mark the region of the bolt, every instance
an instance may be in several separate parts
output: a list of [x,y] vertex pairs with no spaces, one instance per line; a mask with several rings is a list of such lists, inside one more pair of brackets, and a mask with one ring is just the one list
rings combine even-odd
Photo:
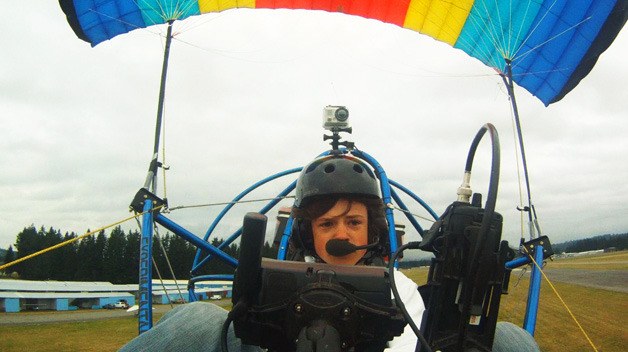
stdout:
[[349,316],[351,313],[351,309],[349,307],[345,307],[342,312],[343,315],[345,316]]
[[297,303],[296,305],[295,303],[294,309],[296,313],[301,313],[303,310],[303,308],[301,304]]

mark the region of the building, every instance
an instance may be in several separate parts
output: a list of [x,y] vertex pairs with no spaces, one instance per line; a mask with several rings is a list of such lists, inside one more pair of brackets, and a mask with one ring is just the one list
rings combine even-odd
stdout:
[[[100,309],[119,302],[124,302],[130,306],[135,305],[138,296],[139,286],[135,284],[113,284],[109,282],[42,281],[41,281],[0,279],[0,311],[7,312],[18,312],[28,310],[55,310],[62,311],[82,309]],[[166,304],[171,301],[179,303],[187,302],[189,297],[187,280],[153,280],[153,304]],[[209,281],[195,284],[196,300],[206,300],[219,295],[223,298],[231,297],[232,281]]]

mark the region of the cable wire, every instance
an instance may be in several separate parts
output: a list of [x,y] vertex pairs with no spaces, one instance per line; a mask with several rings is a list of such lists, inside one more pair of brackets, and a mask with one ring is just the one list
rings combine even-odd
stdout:
[[[31,254],[21,258],[19,258],[11,262],[0,265],[0,270],[4,270],[4,269],[32,258],[48,252],[62,247],[86,237],[99,232],[106,229],[116,226],[125,222],[141,216],[147,212],[141,212],[114,223],[86,233],[80,236],[65,241]],[[149,211],[156,211],[164,206],[157,206]]]
[[586,332],[573,313],[561,296],[555,287],[544,272],[541,267],[534,258],[525,246],[522,246],[530,259],[540,272],[559,300],[563,305],[571,317],[585,337],[586,339],[593,349],[593,350],[597,352],[598,350],[591,339]]
[[408,323],[417,337],[418,338],[417,342],[416,351],[432,352],[427,341],[406,309],[405,305],[401,299],[395,282],[394,269],[395,269],[394,264],[401,253],[408,248],[417,249],[420,243],[421,242],[410,242],[399,247],[391,257],[388,266],[388,271],[391,284],[391,289],[397,305],[400,309],[405,319]]

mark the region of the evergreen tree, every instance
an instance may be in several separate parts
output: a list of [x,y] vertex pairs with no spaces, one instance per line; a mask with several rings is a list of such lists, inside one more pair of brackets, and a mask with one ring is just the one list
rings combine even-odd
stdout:
[[[23,229],[17,236],[15,244],[20,258],[17,259],[25,257],[42,249],[43,247],[43,239],[33,225]],[[20,277],[24,279],[41,279],[38,266],[39,266],[39,262],[36,257],[20,263],[14,266],[14,270],[19,273]]]
[[[43,277],[46,280],[61,280],[62,273],[64,269],[64,263],[65,259],[63,256],[63,247],[43,254],[38,257],[41,261]],[[43,248],[49,248],[62,242],[63,238],[60,231],[50,227],[45,233],[43,226],[40,231],[43,233],[44,243]]]
[[108,281],[114,283],[122,283],[125,269],[125,264],[123,260],[124,256],[126,238],[124,233],[120,226],[116,226],[112,231],[106,243],[103,255],[103,281]]
[[140,233],[137,231],[129,231],[126,237],[126,242],[124,250],[124,255],[123,262],[124,260],[125,269],[124,273],[120,276],[123,283],[138,283],[139,279],[140,239]]
[[[77,245],[76,241],[71,243],[67,244],[60,248],[56,250],[58,256],[56,257],[60,268],[58,273],[55,273],[55,278],[59,280],[68,281],[73,280],[76,272],[79,265],[77,254],[78,245]],[[61,241],[65,242],[71,240],[77,237],[75,233],[66,233]]]
[[[167,263],[164,251],[161,247],[157,236],[153,236],[152,249],[153,257],[158,268],[161,274],[163,279],[171,278],[170,272],[167,266]],[[160,236],[162,245],[166,251],[169,245],[171,239],[171,235],[167,232],[165,236]],[[154,266],[152,266],[152,276],[155,280],[159,278]]]
[[93,281],[97,280],[93,277],[94,262],[96,261],[95,255],[96,245],[95,247],[96,239],[92,236],[88,236],[81,239],[80,243],[78,245],[76,257],[77,257],[77,262],[79,263],[74,274],[74,280],[83,281]]
[[104,266],[104,257],[107,240],[104,230],[101,230],[98,234],[95,240],[94,248],[93,253],[94,259],[92,263],[91,272],[91,280],[100,281],[105,281]]
[[15,254],[12,245],[10,245],[5,254],[4,261],[5,265],[7,263],[9,263],[15,260]]
[[[190,273],[195,253],[194,247],[189,244],[186,240],[179,236],[172,236],[167,249],[167,254],[173,269],[175,275],[177,279],[190,279]],[[164,269],[160,268],[163,276],[171,278],[169,270],[167,276],[164,272]]]

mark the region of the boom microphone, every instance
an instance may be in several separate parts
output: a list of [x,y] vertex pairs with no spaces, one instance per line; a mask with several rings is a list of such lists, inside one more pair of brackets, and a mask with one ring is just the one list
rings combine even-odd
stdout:
[[347,240],[332,239],[327,242],[326,247],[326,251],[331,255],[337,257],[341,257],[362,249],[369,249],[374,247],[378,245],[378,239],[373,243],[365,245],[359,246],[354,245]]

